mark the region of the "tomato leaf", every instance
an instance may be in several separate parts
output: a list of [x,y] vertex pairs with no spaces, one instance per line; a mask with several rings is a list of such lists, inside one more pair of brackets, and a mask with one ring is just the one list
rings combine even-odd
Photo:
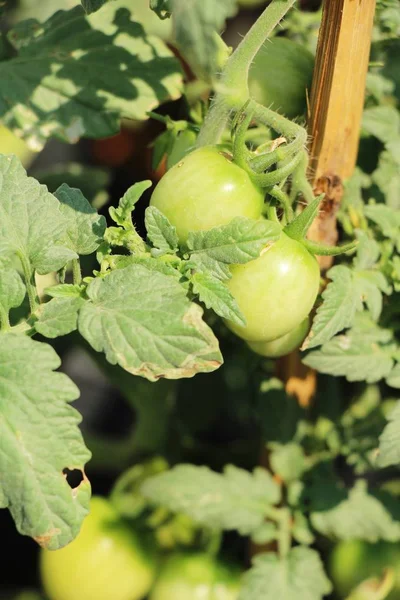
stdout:
[[[19,307],[22,303],[25,297],[26,289],[19,273],[15,269],[5,268],[0,268],[0,306],[7,316],[11,308]],[[0,315],[0,323],[1,321],[1,313]]]
[[398,465],[400,462],[400,402],[398,401],[395,407],[389,415],[388,419],[388,423],[385,427],[379,439],[379,453],[377,459],[377,463],[379,467],[384,468],[393,465]]
[[98,10],[107,2],[112,1],[110,0],[81,0],[81,3],[83,8],[87,14],[90,14],[97,11]]
[[3,417],[0,421],[0,471],[7,474],[0,482],[0,505],[9,508],[19,532],[32,537],[41,545],[54,550],[70,542],[77,534],[89,507],[90,485],[86,476],[77,488],[71,489],[63,473],[64,469],[77,469],[82,471],[91,454],[85,447],[78,427],[81,417],[68,403],[78,397],[80,391],[64,373],[54,372],[60,365],[60,359],[49,345],[37,342],[22,334],[5,333],[0,335],[0,413]]
[[164,19],[170,16],[170,0],[150,0],[150,8],[162,19]]
[[389,239],[398,240],[400,239],[399,229],[400,227],[400,215],[397,210],[383,204],[369,204],[364,208],[365,215],[379,227],[383,235]]
[[379,540],[394,541],[400,541],[400,523],[396,521],[391,512],[381,500],[368,492],[365,480],[359,480],[349,492],[347,498],[329,510],[321,511],[312,511],[310,516],[313,527],[320,533],[326,536],[344,540],[357,538],[373,543]]
[[133,229],[133,226],[131,216],[136,204],[142,196],[145,191],[151,187],[152,183],[149,179],[144,181],[138,182],[133,185],[127,190],[119,201],[118,208],[110,207],[109,212],[112,219],[120,226],[127,230]]
[[67,225],[65,245],[75,252],[80,255],[87,255],[96,251],[102,241],[106,227],[106,221],[104,217],[99,215],[83,195],[81,191],[70,187],[64,183],[56,190],[55,195],[61,203],[60,209],[65,218]]
[[236,0],[218,0],[217,4],[214,0],[193,0],[189,2],[185,0],[170,0],[169,5],[172,11],[176,43],[183,53],[190,66],[199,78],[208,80],[216,76],[219,68],[218,54],[219,50],[218,38],[217,34],[223,29],[226,19],[233,16],[236,12]]
[[36,315],[39,318],[33,323],[37,332],[48,338],[56,338],[60,336],[66,335],[76,330],[79,310],[84,303],[84,299],[79,297],[58,297],[51,300],[45,304],[41,305]]
[[293,239],[299,241],[304,239],[311,225],[318,213],[321,202],[323,199],[324,195],[322,194],[309,204],[306,207],[292,222],[285,226],[284,230],[287,235]]
[[148,38],[142,26],[132,20],[130,10],[110,1],[102,10],[89,16],[78,6],[68,11],[58,11],[43,24],[31,19],[26,26],[11,30],[8,37],[18,53],[16,57],[0,62],[0,79],[9,82],[6,90],[0,91],[0,117],[3,123],[24,138],[33,149],[41,149],[48,137],[55,136],[69,143],[75,142],[82,137],[100,138],[118,133],[121,118],[148,120],[147,112],[163,102],[180,97],[182,90],[182,72],[178,61],[159,37]]
[[385,196],[385,200],[387,205],[394,209],[398,209],[399,205],[399,195],[398,191],[400,188],[400,171],[398,163],[391,153],[384,151],[380,155],[377,169],[372,174],[372,180],[379,188]]
[[85,285],[65,284],[58,284],[46,289],[46,294],[54,298],[76,298],[81,297],[82,293],[85,288]]
[[374,136],[385,144],[389,144],[394,141],[398,141],[400,134],[400,115],[394,106],[381,105],[381,106],[370,107],[364,110],[362,122],[362,127],[364,131]]
[[231,465],[226,466],[223,474],[217,473],[205,467],[181,464],[175,467],[169,471],[156,476],[145,482],[141,489],[143,494],[153,503],[164,507],[175,512],[184,513],[198,523],[213,529],[226,530],[236,529],[243,535],[251,534],[262,527],[268,507],[279,502],[281,493],[279,486],[268,472],[261,468],[257,468],[251,473]]
[[175,253],[178,248],[178,239],[176,229],[162,212],[155,207],[150,206],[146,209],[145,216],[145,224],[148,237],[157,250],[156,254],[160,254]]
[[[213,277],[229,279],[229,271],[223,265],[245,263],[258,257],[267,244],[279,239],[281,230],[279,224],[271,221],[258,221],[238,216],[225,226],[217,227],[206,231],[190,232],[188,237],[187,244],[190,254],[190,260],[195,262],[200,271],[202,267],[206,270],[211,268]],[[215,260],[222,270],[219,276],[212,267]]]
[[62,213],[59,201],[34,179],[27,176],[26,171],[16,157],[0,155],[0,256],[11,256],[17,254],[28,264],[40,274],[44,274],[61,269],[70,260],[77,257],[76,253],[72,251],[63,244],[67,229],[67,221]]
[[272,552],[258,555],[253,560],[253,567],[245,574],[239,595],[237,600],[273,600],[280,598],[287,600],[321,600],[323,596],[331,592],[332,586],[325,574],[322,562],[318,553],[314,550],[302,547],[291,548],[286,558],[280,558],[277,554]]
[[396,388],[400,388],[400,363],[399,364],[398,362],[389,374],[386,379],[387,384],[392,387]]
[[218,279],[206,273],[194,273],[191,278],[191,282],[193,287],[193,292],[198,295],[200,299],[209,309],[213,309],[215,313],[222,317],[230,320],[240,325],[245,325],[245,320],[235,300],[227,286]]
[[392,369],[394,362],[392,357],[394,349],[391,332],[380,328],[366,317],[364,321],[356,320],[353,328],[349,330],[344,334],[336,336],[322,346],[320,350],[310,352],[303,360],[304,364],[316,369],[320,372],[338,376],[344,376],[350,381],[359,381],[363,380],[372,383],[388,376]]
[[349,268],[343,265],[339,265],[330,269],[327,275],[331,281],[330,282],[322,295],[323,302],[318,309],[312,325],[311,331],[303,344],[302,349],[313,348],[330,340],[335,334],[344,329],[352,326],[355,317],[356,311],[362,309],[362,303],[357,293],[357,289],[355,285],[353,273]]
[[88,300],[80,311],[78,326],[80,332],[96,351],[105,353],[107,360],[112,364],[118,364],[123,368],[133,374],[142,376],[154,381],[162,377],[173,379],[192,376],[196,373],[213,371],[223,363],[218,344],[211,330],[202,319],[202,309],[188,300],[184,289],[175,278],[155,270],[151,270],[142,264],[134,264],[123,269],[115,270],[102,279],[95,279],[87,287]]
[[352,270],[344,265],[338,265],[329,270],[327,274],[331,281],[322,294],[323,302],[318,308],[309,334],[302,347],[303,350],[310,349],[327,342],[337,333],[353,326],[357,312],[363,311],[365,303],[373,319],[378,320],[382,310],[382,293],[390,294],[392,289],[388,286],[385,276],[378,270]]
[[286,483],[300,479],[303,474],[307,469],[306,461],[304,452],[300,445],[294,442],[283,444],[271,442],[268,446],[270,450],[270,462],[272,470]]

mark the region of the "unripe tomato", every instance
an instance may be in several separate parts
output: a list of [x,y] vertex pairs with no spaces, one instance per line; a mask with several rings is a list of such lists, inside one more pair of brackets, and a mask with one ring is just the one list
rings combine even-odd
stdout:
[[240,577],[241,573],[239,568],[202,553],[178,553],[169,557],[163,567],[150,596],[150,600],[236,600],[240,589]]
[[397,543],[381,542],[374,544],[369,543],[359,540],[349,540],[337,543],[334,548],[329,557],[328,564],[328,570],[336,591],[338,592],[341,598],[345,598],[351,591],[363,581],[370,578],[382,576],[384,569],[390,567],[394,569],[395,575],[395,582],[393,590],[388,596],[388,600],[398,600],[400,597],[400,548]]
[[235,164],[215,147],[209,146],[193,151],[172,167],[160,181],[153,192],[150,204],[163,212],[172,224],[176,227],[178,236],[181,242],[186,241],[189,231],[195,231],[206,230],[229,223],[234,218],[240,216],[258,219],[261,215],[264,199],[264,193],[251,180],[248,173]]
[[306,48],[286,38],[276,37],[263,46],[256,56],[252,64],[249,75],[249,87],[251,96],[258,102],[277,111],[290,118],[304,114],[306,110],[307,89],[310,92],[314,63],[314,57]]
[[155,576],[155,558],[153,550],[146,546],[129,524],[121,518],[108,500],[98,497],[92,497],[90,511],[77,538],[64,548],[54,551],[42,550],[40,558],[40,571],[44,591],[50,600],[140,600],[149,592]]
[[260,257],[245,264],[231,267],[232,278],[226,282],[246,320],[246,326],[241,326],[226,320],[227,326],[240,337],[247,341],[259,341],[270,342],[287,334],[302,323],[309,314],[312,308],[319,290],[320,273],[317,261],[301,242],[295,241],[282,232],[280,239],[271,245]]
[[310,324],[309,316],[305,318],[299,325],[283,336],[269,342],[248,342],[248,346],[256,353],[267,358],[278,358],[286,355],[290,353],[300,346],[308,332]]

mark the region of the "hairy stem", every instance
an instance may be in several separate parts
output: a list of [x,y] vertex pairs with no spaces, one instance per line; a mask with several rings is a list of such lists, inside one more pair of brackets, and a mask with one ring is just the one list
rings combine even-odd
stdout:
[[287,12],[294,4],[296,0],[272,0],[271,4],[266,8],[228,60],[219,81],[217,95],[201,129],[197,143],[198,147],[218,142],[227,124],[229,116],[231,110],[239,110],[249,98],[248,77],[249,70],[253,60],[265,41]]
[[6,331],[10,329],[9,315],[7,310],[5,310],[3,306],[0,303],[0,330],[2,331]]
[[82,276],[79,258],[77,259],[73,259],[72,262],[73,279],[73,283],[76,285],[80,285],[82,281]]
[[20,259],[24,276],[25,285],[27,290],[31,313],[34,313],[39,304],[39,300],[36,287],[34,271],[31,266],[29,262],[25,256],[22,252],[17,252]]

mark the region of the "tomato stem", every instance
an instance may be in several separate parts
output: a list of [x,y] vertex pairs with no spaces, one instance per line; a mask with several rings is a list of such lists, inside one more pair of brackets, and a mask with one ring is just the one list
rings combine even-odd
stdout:
[[293,218],[293,209],[288,195],[279,187],[276,185],[267,192],[280,203],[284,211],[286,222],[290,222]]
[[6,331],[10,329],[9,314],[7,310],[0,304],[0,331]]
[[232,110],[238,111],[249,98],[248,75],[252,62],[265,41],[295,2],[295,0],[273,0],[252,27],[227,61],[217,85],[217,94],[203,125],[196,145],[199,147],[218,143],[225,128]]
[[20,259],[23,272],[25,284],[28,296],[30,307],[31,313],[34,313],[36,309],[39,304],[37,291],[36,286],[34,271],[31,266],[29,261],[22,252],[17,252],[17,254]]
[[82,276],[79,258],[72,260],[73,281],[74,285],[80,285],[82,281]]

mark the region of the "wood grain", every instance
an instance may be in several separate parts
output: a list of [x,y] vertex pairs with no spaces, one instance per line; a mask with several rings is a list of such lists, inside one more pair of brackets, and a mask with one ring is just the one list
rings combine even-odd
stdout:
[[[326,0],[320,30],[311,95],[308,129],[311,140],[310,151],[310,176],[314,182],[315,193],[326,192],[325,200],[322,205],[320,214],[311,227],[309,234],[310,239],[329,245],[334,245],[337,241],[336,215],[343,192],[343,182],[352,175],[356,163],[365,93],[365,85],[369,59],[372,30],[376,4],[376,0]],[[332,265],[332,257],[321,257],[319,261],[322,269],[325,270]]]
[[[356,163],[362,115],[364,106],[366,77],[368,68],[373,22],[376,4],[375,0],[325,0],[319,36],[310,101],[310,112],[308,122],[308,131],[310,138],[310,176],[315,194],[325,193],[320,212],[311,227],[308,236],[312,240],[328,245],[336,245],[338,238],[336,215],[343,195],[343,182],[352,175]],[[288,393],[295,396],[303,407],[309,406],[316,391],[317,379],[315,372],[302,365],[300,353],[296,352],[278,362],[278,373],[284,382]],[[325,271],[332,265],[333,257],[318,257],[321,271]]]

